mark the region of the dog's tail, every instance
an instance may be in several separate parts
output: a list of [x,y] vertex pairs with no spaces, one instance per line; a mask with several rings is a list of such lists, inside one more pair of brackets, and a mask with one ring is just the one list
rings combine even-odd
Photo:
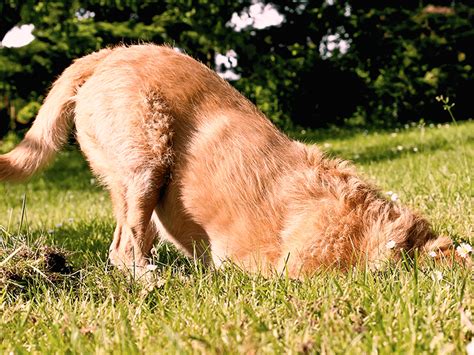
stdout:
[[10,152],[4,155],[0,155],[0,181],[19,181],[27,179],[40,169],[46,166],[66,141],[73,122],[73,113],[76,93],[78,88],[91,76],[97,66],[111,51],[109,48],[86,56],[77,60],[69,67],[63,73],[57,80],[46,98],[32,126],[20,144]]

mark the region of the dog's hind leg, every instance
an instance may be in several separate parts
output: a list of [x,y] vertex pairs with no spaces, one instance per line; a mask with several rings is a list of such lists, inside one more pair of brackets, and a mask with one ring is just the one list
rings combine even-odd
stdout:
[[[89,110],[86,102],[94,99],[86,96],[76,105],[76,121],[77,137],[83,151],[87,157],[93,170],[110,190],[117,224],[110,250],[110,260],[114,265],[131,270],[134,276],[139,276],[146,271],[147,259],[156,234],[154,224],[150,222],[152,214],[158,203],[160,192],[165,183],[172,161],[171,138],[172,140],[171,115],[159,96],[152,93],[144,96],[130,98],[135,105],[133,110],[126,108],[119,110],[114,106],[114,108],[95,105],[96,111]],[[86,83],[82,89],[89,90],[93,83]],[[108,100],[113,104],[113,98]]]
[[[159,97],[149,96],[147,100],[147,108],[143,117],[143,132],[137,132],[139,137],[135,136],[129,137],[135,141],[130,143],[131,148],[130,153],[121,165],[122,168],[134,162],[128,169],[122,169],[122,173],[114,174],[120,178],[111,188],[112,199],[117,220],[117,225],[110,251],[110,260],[119,267],[124,266],[133,271],[135,276],[139,276],[145,272],[149,254],[157,233],[155,225],[151,220],[152,214],[158,203],[160,192],[165,182],[171,163],[171,145],[172,131],[170,125],[171,119],[162,104]],[[140,142],[138,147],[136,141]]]
[[134,276],[139,276],[147,270],[145,268],[148,263],[148,257],[156,235],[156,230],[151,220],[152,213],[158,201],[159,190],[160,186],[158,182],[160,173],[157,176],[153,170],[139,172],[128,178],[121,187],[111,187],[111,192],[117,224],[114,234],[114,239],[111,245],[109,258],[113,264],[119,267],[128,269],[132,272]]

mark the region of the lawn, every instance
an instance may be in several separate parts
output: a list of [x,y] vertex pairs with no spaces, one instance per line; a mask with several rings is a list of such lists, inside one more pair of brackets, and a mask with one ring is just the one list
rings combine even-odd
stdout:
[[[302,281],[279,278],[265,279],[256,275],[248,275],[236,268],[214,271],[183,257],[169,244],[159,242],[154,258],[158,266],[156,287],[149,292],[107,266],[107,252],[114,226],[108,194],[97,184],[77,150],[70,148],[60,153],[52,166],[27,184],[0,184],[0,267],[6,270],[22,269],[26,276],[13,278],[4,273],[0,285],[0,353],[299,353],[465,353],[474,335],[474,290],[472,274],[463,268],[434,265],[414,266],[395,265],[383,272],[356,270],[344,273],[334,271],[321,273]],[[299,131],[293,134],[300,140],[318,144],[330,154],[353,160],[362,174],[403,203],[423,213],[431,220],[436,231],[448,234],[457,242],[474,243],[473,205],[474,121],[456,125],[416,126],[385,132],[358,132],[342,131],[319,133]],[[44,272],[45,245],[65,249],[74,273],[63,276]],[[3,150],[10,147],[4,142]]]

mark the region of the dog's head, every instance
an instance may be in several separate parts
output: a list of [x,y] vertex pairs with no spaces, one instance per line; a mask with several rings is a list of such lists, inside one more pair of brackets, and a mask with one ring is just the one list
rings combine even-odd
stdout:
[[437,236],[426,219],[408,208],[402,206],[396,201],[389,200],[376,188],[359,177],[349,163],[339,160],[326,159],[319,151],[312,151],[310,155],[311,168],[301,174],[299,183],[295,183],[291,193],[293,201],[290,206],[289,221],[284,232],[283,238],[291,241],[295,246],[299,257],[303,259],[305,268],[313,269],[323,265],[335,264],[340,267],[366,263],[370,268],[376,268],[390,260],[399,260],[405,255],[412,258],[417,252],[422,259],[428,257],[438,260],[467,262],[457,255],[451,239],[445,236]]

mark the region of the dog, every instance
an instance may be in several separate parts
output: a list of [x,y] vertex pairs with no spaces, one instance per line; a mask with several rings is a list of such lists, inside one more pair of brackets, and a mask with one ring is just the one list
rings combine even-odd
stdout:
[[79,144],[93,171],[110,192],[115,217],[117,222],[109,255],[112,264],[127,269],[133,268],[138,276],[146,273],[151,249],[157,235],[166,238],[187,254],[219,267],[228,262],[236,263],[246,270],[266,274],[285,271],[290,277],[298,278],[324,268],[347,269],[361,264],[376,269],[386,260],[400,260],[403,251],[409,254],[417,250],[448,256],[454,251],[450,238],[435,235],[426,219],[406,208],[385,199],[376,188],[359,178],[351,164],[345,161],[327,158],[318,148],[292,140],[282,133],[248,100],[212,70],[192,58],[169,47],[147,44],[104,49],[76,60],[54,83],[33,124],[23,140],[14,150],[0,157],[0,181],[24,181],[49,163],[74,129]]

